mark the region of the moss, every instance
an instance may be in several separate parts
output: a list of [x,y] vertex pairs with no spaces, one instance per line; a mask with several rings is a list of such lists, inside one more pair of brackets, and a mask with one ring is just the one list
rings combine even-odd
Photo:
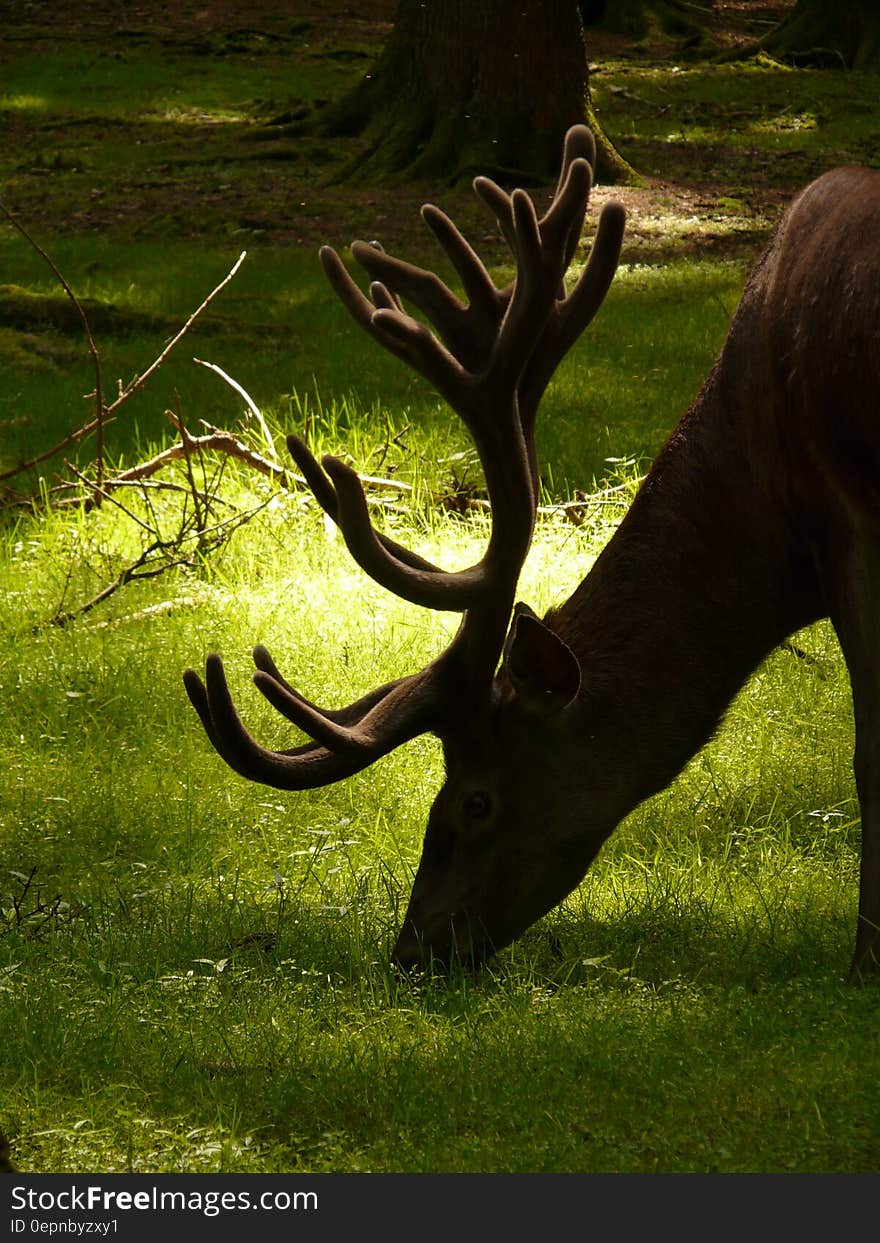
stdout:
[[[49,326],[61,332],[82,335],[81,321],[73,304],[64,294],[48,295],[36,293],[15,285],[0,285],[0,326],[19,330]],[[93,331],[122,333],[146,330],[153,331],[166,330],[173,321],[164,317],[83,297],[80,301]]]
[[70,343],[52,334],[37,334],[0,326],[0,363],[20,372],[24,371],[32,373],[56,371],[70,363],[77,352]]

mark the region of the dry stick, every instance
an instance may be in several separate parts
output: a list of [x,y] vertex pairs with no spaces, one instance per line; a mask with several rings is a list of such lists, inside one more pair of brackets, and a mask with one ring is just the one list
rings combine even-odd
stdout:
[[[185,459],[193,452],[215,451],[244,462],[248,466],[273,479],[287,491],[295,484],[306,488],[306,480],[297,473],[290,471],[253,450],[230,433],[217,428],[201,419],[200,423],[208,430],[205,436],[192,437],[187,430],[184,440],[161,451],[153,457],[107,480],[104,486],[105,495],[117,487],[149,478],[175,460]],[[364,474],[360,479],[366,486],[408,494],[412,492],[412,485],[399,481]],[[167,410],[166,414],[180,431],[175,413]]]
[[[108,494],[117,489],[133,489],[184,493],[188,498],[191,494],[190,483],[182,484],[162,479],[120,480],[112,478],[105,480],[102,495]],[[54,503],[54,507],[60,509],[84,506],[81,494],[69,496],[62,496]],[[54,496],[59,493],[70,492],[80,486],[80,479],[63,481],[48,491],[50,496]],[[32,498],[22,497],[16,499],[16,503],[23,506],[32,504]],[[218,498],[214,500],[231,507],[233,502]],[[89,509],[89,504],[86,500],[84,508]]]
[[[105,409],[103,399],[103,386],[101,361],[85,311],[76,295],[52,258],[4,204],[0,200],[0,210],[7,220],[24,238],[48,265],[71,302],[80,320],[92,361],[95,374],[95,398],[96,418],[90,426],[90,430],[97,430],[98,436],[96,467],[96,479],[99,489],[103,479]],[[6,478],[22,469],[4,473],[0,478]],[[80,429],[77,439],[86,434],[85,429]],[[71,442],[71,436],[61,443],[65,446]],[[45,454],[34,461],[44,460]]]
[[22,921],[21,916],[21,911],[28,893],[32,886],[37,870],[37,865],[31,867],[28,877],[24,877],[22,873],[16,873],[17,877],[21,878],[22,882],[22,891],[18,899],[14,894],[12,898],[16,925],[20,925]]
[[[144,549],[134,562],[127,566],[97,594],[76,609],[64,612],[60,610],[45,623],[39,623],[30,628],[32,632],[38,632],[45,625],[62,627],[91,611],[132,580],[154,578],[177,566],[192,564],[192,556],[184,554],[148,569],[144,568],[157,551],[162,551],[168,543],[179,548],[192,533],[180,532],[175,541],[165,541],[158,539]],[[199,533],[200,546],[204,547],[206,536],[213,539],[214,544],[222,544],[239,526],[243,525],[268,504],[268,499],[244,513],[225,520]]]
[[273,455],[277,460],[277,451],[272,436],[261,411],[247,391],[221,368],[217,364],[194,357],[194,362],[216,373],[235,391],[242,397],[251,413],[258,423],[264,438]]
[[[105,486],[100,489],[95,489],[94,503],[98,504],[101,500],[106,500],[113,504],[133,522],[151,535],[155,533],[156,528],[145,522],[112,496]],[[65,460],[65,465],[84,486],[89,486],[89,482],[85,475],[71,462]]]
[[160,545],[156,542],[144,550],[134,563],[124,568],[114,580],[108,584],[96,595],[74,610],[65,612],[58,611],[47,623],[52,626],[63,627],[76,618],[84,615],[101,603],[133,579],[154,577],[172,567],[186,562],[187,558],[182,557],[173,562],[165,563],[150,571],[137,572],[147,563],[150,557]]
[[106,425],[107,419],[96,419],[74,430],[56,445],[31,459],[5,471],[0,474],[0,481],[10,478],[34,467],[55,456],[60,452],[90,435],[101,426]]
[[[178,425],[182,437],[181,442],[162,450],[152,458],[125,471],[107,482],[108,489],[128,483],[149,478],[173,461],[190,458],[192,452],[216,451],[244,462],[257,471],[274,479],[284,488],[289,488],[292,482],[305,482],[250,448],[230,433],[202,424],[210,428],[207,435],[196,437],[192,436]],[[170,411],[165,412],[176,424],[176,416]]]
[[166,411],[166,415],[179,432],[185,455],[186,472],[189,490],[193,503],[197,530],[201,532],[204,526],[199,495],[193,472],[191,450],[191,438],[185,425],[179,393],[175,392],[175,396],[177,408],[176,412]]

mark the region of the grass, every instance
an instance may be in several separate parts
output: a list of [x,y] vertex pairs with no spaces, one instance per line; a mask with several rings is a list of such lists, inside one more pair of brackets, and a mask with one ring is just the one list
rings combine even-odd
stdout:
[[[239,415],[240,402],[192,362],[193,353],[216,362],[243,385],[262,408],[292,429],[305,401],[319,423],[323,409],[342,411],[352,402],[376,412],[379,423],[409,424],[411,452],[425,463],[450,457],[436,448],[445,441],[458,453],[468,448],[462,431],[428,385],[354,329],[332,293],[313,253],[256,246],[249,253],[239,276],[112,431],[112,442],[119,454],[145,453],[166,435],[162,409],[180,404],[191,425],[200,418],[226,425]],[[694,264],[674,260],[668,264],[624,266],[599,316],[558,372],[546,400],[539,441],[548,485],[557,495],[615,473],[609,458],[648,461],[659,450],[670,429],[670,411],[682,411],[695,395],[723,338],[743,283],[743,265],[734,261]],[[187,245],[75,241],[54,247],[53,257],[78,294],[111,304],[119,312],[97,336],[108,382],[140,372],[224,273],[233,252],[209,265]],[[69,332],[35,331],[33,323],[0,337],[12,374],[0,397],[0,426],[6,429],[0,465],[10,465],[44,450],[88,417],[92,374],[73,323]],[[0,256],[15,285],[44,296],[53,295],[53,275],[43,272],[23,241],[8,238]],[[146,311],[164,319],[148,330],[126,318]],[[344,437],[355,420],[329,415],[335,431]]]
[[[846,671],[827,624],[795,637],[808,659],[776,651],[739,695],[723,728],[669,789],[628,817],[576,893],[477,976],[403,979],[387,966],[442,765],[437,743],[422,737],[341,785],[290,797],[235,779],[209,747],[182,693],[181,669],[220,649],[248,724],[270,745],[286,745],[273,713],[249,687],[249,648],[264,640],[302,692],[330,705],[423,664],[445,643],[455,619],[409,607],[365,580],[311,505],[229,466],[223,492],[230,504],[264,508],[202,569],[130,586],[94,613],[61,629],[42,625],[58,609],[86,600],[129,556],[134,536],[113,511],[8,515],[0,534],[0,1114],[19,1166],[31,1171],[474,1171],[877,1172],[879,1144],[877,990],[843,986],[855,925],[860,817],[850,767],[854,731]],[[268,109],[334,92],[360,72],[368,38],[355,31],[347,60],[323,28],[280,27],[279,43],[222,33],[164,42],[148,28],[115,59],[99,31],[75,44],[22,31],[13,64],[6,45],[1,105],[20,145],[0,154],[6,197],[36,230],[79,294],[111,307],[98,335],[109,379],[139,371],[245,247],[242,273],[111,432],[111,451],[127,464],[167,439],[161,411],[179,400],[188,418],[234,426],[239,402],[189,356],[213,359],[252,392],[277,435],[308,422],[315,445],[416,483],[416,499],[385,514],[396,538],[450,567],[470,563],[485,543],[486,526],[423,503],[428,489],[478,478],[461,431],[430,390],[352,329],[326,289],[313,253],[318,239],[342,244],[376,218],[422,260],[430,253],[408,223],[412,194],[322,188],[319,172],[341,154],[308,145],[282,169],[283,136],[254,138]],[[548,499],[607,482],[624,487],[589,503],[583,524],[541,522],[519,594],[540,611],[568,595],[619,522],[637,475],[696,392],[724,335],[758,237],[803,170],[845,152],[843,117],[853,144],[874,142],[860,78],[729,67],[661,74],[657,66],[613,62],[593,80],[604,115],[637,163],[671,178],[644,206],[631,200],[634,237],[604,309],[555,378],[544,407],[540,450]],[[87,416],[90,370],[75,332],[20,316],[0,322],[1,465],[46,447]],[[41,299],[57,295],[51,276],[16,234],[0,230],[1,280]],[[680,196],[714,160],[720,183]],[[668,107],[694,158],[682,159]],[[730,137],[739,110],[755,121]],[[781,123],[813,111],[817,125]]]
[[[146,584],[97,618],[54,633],[25,626],[48,608],[70,561],[70,524],[49,518],[19,529],[7,549],[3,632],[0,696],[15,709],[2,735],[4,852],[15,868],[3,878],[7,920],[23,874],[35,867],[43,904],[62,899],[51,919],[38,912],[0,937],[0,1018],[5,1032],[0,1112],[31,1169],[55,1170],[865,1170],[876,1169],[876,996],[840,984],[853,936],[858,816],[849,769],[852,724],[845,671],[826,627],[798,637],[811,662],[778,652],[737,700],[726,727],[669,791],[629,817],[577,894],[478,977],[408,982],[391,973],[386,960],[416,860],[427,803],[441,773],[436,744],[421,739],[340,786],[288,798],[230,778],[193,721],[178,676],[209,647],[224,651],[248,721],[263,738],[280,740],[276,723],[246,688],[248,646],[264,637],[307,692],[332,703],[425,661],[441,641],[435,620],[366,584],[311,509],[290,498],[262,512],[206,581]],[[546,522],[528,565],[521,594],[541,609],[574,584],[620,512],[599,509],[585,526]],[[441,549],[452,564],[472,557],[483,533],[431,511],[404,534],[429,556]],[[80,521],[79,544],[113,540],[113,520],[99,513]],[[146,621],[144,607],[162,601],[174,607]]]
[[723,167],[728,196],[756,188],[755,183],[789,185],[797,178],[806,180],[836,163],[857,162],[877,166],[880,156],[880,123],[876,108],[876,75],[865,73],[831,73],[814,70],[794,70],[765,56],[751,63],[650,65],[616,62],[601,65],[592,82],[598,110],[629,161],[644,173],[666,178],[672,164],[677,178],[701,182]]

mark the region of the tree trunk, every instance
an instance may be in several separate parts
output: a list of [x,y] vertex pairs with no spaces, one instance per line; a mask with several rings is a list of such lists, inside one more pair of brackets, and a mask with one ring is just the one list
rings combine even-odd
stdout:
[[631,179],[634,175],[602,133],[591,108],[586,51],[576,0],[455,0],[424,4],[423,0],[400,0],[393,29],[376,67],[346,98],[328,108],[318,124],[325,133],[366,137],[366,151],[342,175],[385,178],[420,177],[450,181],[485,172],[505,181],[529,184],[546,182],[557,168],[564,132],[573,124],[585,121],[595,128],[600,155],[600,173],[607,180]]
[[837,67],[856,69],[873,69],[880,65],[880,4],[875,0],[848,0],[844,3],[831,4],[826,0],[797,0],[797,4],[787,18],[759,43],[760,48],[780,58],[802,66]]

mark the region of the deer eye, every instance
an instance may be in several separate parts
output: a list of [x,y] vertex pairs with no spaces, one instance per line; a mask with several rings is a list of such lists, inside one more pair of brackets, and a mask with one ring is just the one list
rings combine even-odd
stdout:
[[481,792],[476,792],[466,797],[462,805],[462,810],[465,817],[471,820],[481,820],[486,818],[490,813],[492,805],[489,795]]

